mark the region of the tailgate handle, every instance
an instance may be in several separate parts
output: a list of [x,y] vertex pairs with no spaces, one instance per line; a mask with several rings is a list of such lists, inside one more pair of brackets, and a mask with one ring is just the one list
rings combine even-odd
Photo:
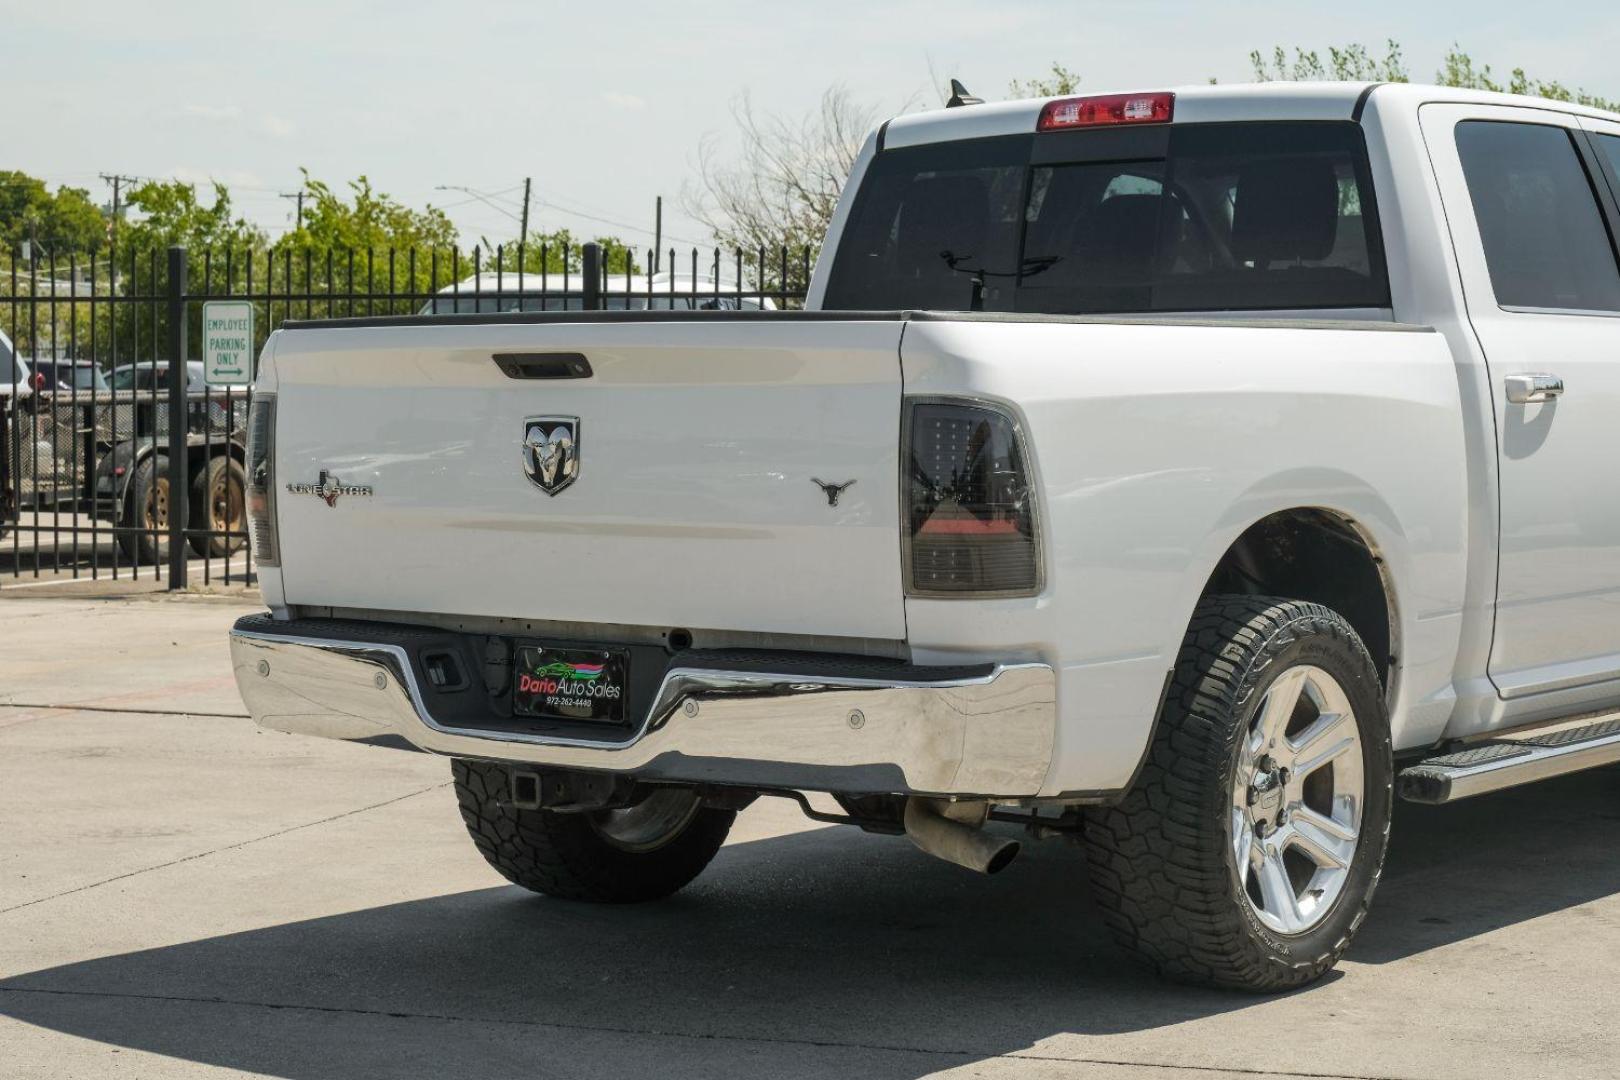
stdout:
[[583,354],[571,352],[555,352],[551,353],[501,353],[493,355],[493,360],[508,377],[515,379],[573,379],[590,378],[593,373],[588,360]]

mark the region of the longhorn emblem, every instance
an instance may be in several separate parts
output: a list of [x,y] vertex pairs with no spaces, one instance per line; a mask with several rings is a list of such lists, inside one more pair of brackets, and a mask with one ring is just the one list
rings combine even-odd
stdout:
[[579,417],[543,416],[526,418],[522,446],[524,469],[530,480],[549,495],[555,496],[577,478],[579,469],[579,426]]
[[843,492],[856,483],[857,479],[851,479],[842,483],[832,483],[824,481],[818,478],[812,477],[812,482],[819,486],[827,497],[829,507],[836,507]]

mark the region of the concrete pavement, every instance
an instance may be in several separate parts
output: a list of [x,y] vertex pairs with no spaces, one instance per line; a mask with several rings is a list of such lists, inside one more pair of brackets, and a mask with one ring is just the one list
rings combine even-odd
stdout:
[[161,1077],[832,1077],[1202,1078],[1236,1076],[1504,1078],[1620,1075],[1620,773],[1606,769],[1449,808],[1398,807],[1390,865],[1371,917],[1341,971],[1310,990],[1270,999],[1170,987],[1136,971],[1108,943],[1087,900],[1081,857],[1063,844],[1031,845],[1007,873],[988,881],[922,856],[903,841],[808,823],[789,804],[765,799],[744,814],[730,844],[694,886],[666,904],[612,910],[548,901],[507,886],[482,862],[460,826],[442,759],[261,732],[240,716],[222,637],[244,604],[204,599],[0,599],[0,1077]]

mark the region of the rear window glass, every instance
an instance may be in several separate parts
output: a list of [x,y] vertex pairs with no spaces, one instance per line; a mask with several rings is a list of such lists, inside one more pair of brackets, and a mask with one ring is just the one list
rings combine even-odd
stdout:
[[1029,163],[1036,136],[1016,136],[885,151],[872,163],[841,242],[825,301],[828,308],[920,308],[1068,313],[1379,307],[1389,302],[1362,136],[1358,125],[1334,123],[1184,125],[1171,130],[1166,157],[1147,160]]
[[83,389],[101,389],[107,386],[106,379],[97,368],[87,364],[71,364],[52,361],[40,361],[36,369],[36,375],[44,380],[44,388],[52,391]]
[[1502,306],[1544,309],[1620,311],[1620,270],[1594,189],[1568,130],[1557,126],[1491,121],[1465,121],[1456,126],[1457,147],[1479,228],[1496,302]]

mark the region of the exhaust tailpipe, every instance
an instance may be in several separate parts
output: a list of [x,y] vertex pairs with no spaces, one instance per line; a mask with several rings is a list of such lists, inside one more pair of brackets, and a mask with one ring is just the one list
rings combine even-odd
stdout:
[[[989,803],[953,803],[912,797],[906,801],[903,821],[906,835],[921,851],[983,874],[994,874],[1005,868],[1016,856],[1021,848],[1018,841],[985,833],[981,829],[988,815]],[[971,814],[967,821],[958,819]]]

